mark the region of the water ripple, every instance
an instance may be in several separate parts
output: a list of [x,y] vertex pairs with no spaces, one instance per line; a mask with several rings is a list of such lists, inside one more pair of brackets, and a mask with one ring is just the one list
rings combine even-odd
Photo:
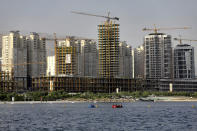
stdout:
[[191,131],[195,131],[197,128],[196,120],[197,122],[197,108],[193,108],[192,105],[197,107],[197,103],[193,102],[158,102],[154,103],[138,102],[133,103],[123,103],[124,107],[120,109],[111,109],[111,103],[98,103],[99,107],[94,109],[88,108],[89,103],[82,103],[56,104],[15,104],[11,105],[7,104],[0,104],[0,129],[6,131],[8,130],[13,131],[55,131],[65,131],[69,130],[74,131],[96,131],[94,130],[106,131],[110,130],[115,131],[146,130],[156,130]]

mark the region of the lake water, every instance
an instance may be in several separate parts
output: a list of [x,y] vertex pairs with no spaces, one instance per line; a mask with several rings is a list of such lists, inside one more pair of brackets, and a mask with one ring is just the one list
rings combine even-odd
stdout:
[[121,131],[144,130],[148,130],[161,131],[165,130],[170,131],[197,131],[197,102],[137,102],[132,103],[123,103],[123,108],[119,108],[115,109],[112,108],[112,103],[97,103],[98,108],[88,108],[89,103],[48,104],[0,104],[0,130],[3,131],[68,131],[70,130],[75,131]]

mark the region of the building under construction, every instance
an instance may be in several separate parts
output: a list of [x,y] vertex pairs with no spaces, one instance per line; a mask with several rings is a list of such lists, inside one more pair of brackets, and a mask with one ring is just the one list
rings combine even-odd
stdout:
[[55,76],[45,77],[47,76],[30,78],[26,77],[12,77],[14,76],[7,73],[0,72],[0,92],[19,92],[21,93],[29,91],[52,91],[63,90],[66,92],[92,92],[99,93],[97,92],[106,93],[110,93],[115,92],[118,90],[119,92],[124,91],[129,91],[127,92],[136,91],[178,91],[193,92],[197,92],[197,81],[196,79],[192,80],[187,79],[173,79],[175,80],[169,79],[141,79],[119,78],[109,78],[87,77],[79,77],[59,76]]
[[1,71],[0,74],[0,92],[20,92],[29,91],[31,90],[31,86],[32,82],[30,77],[14,77],[13,72],[10,74],[9,72],[5,72]]
[[118,76],[119,66],[119,24],[112,23],[112,21],[106,21],[104,24],[98,25],[98,35],[99,53],[99,76],[104,77],[114,77]]
[[32,81],[32,87],[33,91],[52,91],[63,90],[67,92],[97,92],[110,93],[118,91],[116,90],[123,91],[136,91],[143,90],[145,89],[144,82],[142,79],[132,79],[112,78],[108,78],[88,77],[56,77],[52,76],[54,77],[41,77],[33,78]]
[[75,43],[74,38],[70,37],[63,41],[58,41],[56,42],[55,53],[55,62],[56,60],[55,65],[56,70],[55,72],[57,76],[72,76],[77,74],[77,64],[76,47]]
[[125,91],[123,92],[142,91],[179,91],[192,92],[196,92],[197,90],[197,80],[193,80],[173,79],[175,80],[169,79],[139,79],[119,78],[108,78],[88,77],[56,77],[52,76],[54,77],[41,77],[33,78],[32,81],[32,90],[35,91],[52,91],[63,90],[67,92],[90,92],[99,93],[97,92],[106,93],[110,93],[115,92],[118,90],[120,92]]

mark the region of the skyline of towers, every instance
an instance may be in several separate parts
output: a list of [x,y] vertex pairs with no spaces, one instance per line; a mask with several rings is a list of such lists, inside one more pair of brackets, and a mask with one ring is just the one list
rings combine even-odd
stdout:
[[14,77],[28,77],[26,76],[34,77],[38,77],[42,75],[45,75],[46,65],[46,58],[45,41],[41,40],[38,34],[36,33],[31,33],[31,35],[30,36],[26,36],[20,35],[19,31],[12,31],[7,35],[3,35],[2,40],[2,71],[6,72],[10,74],[14,73],[13,74]]
[[97,51],[96,42],[90,39],[80,39],[72,37],[73,38],[68,38],[64,41],[61,41],[63,40],[57,42],[56,51],[56,75],[59,76],[92,76],[96,77],[97,76],[98,66],[98,58]]
[[[144,78],[168,78],[166,79],[172,78],[172,74],[175,79],[191,79],[195,78],[194,59],[194,50],[191,46],[186,44],[178,45],[174,48],[174,52],[172,52],[171,41],[171,36],[161,33],[157,34],[150,34],[144,37],[144,41],[145,39],[144,45],[134,49],[134,57],[133,59],[130,57],[132,48],[125,42],[119,42],[118,49],[118,74],[112,77],[131,78]],[[19,31],[12,31],[7,35],[2,36],[2,49],[3,53],[2,62],[2,68],[5,72],[5,66],[10,74],[13,70],[14,75],[20,77],[24,77],[28,76],[35,77],[42,76],[46,74],[46,68],[47,64],[43,64],[46,58],[46,48],[45,50],[46,43],[44,39],[41,39],[38,33],[32,32],[29,36],[24,36],[20,35]],[[95,40],[89,39],[83,39],[75,38],[70,37],[67,41],[68,46],[71,42],[75,48],[75,63],[76,69],[76,73],[67,73],[67,75],[74,76],[83,76],[98,77],[99,71],[99,59],[99,55]],[[147,77],[143,76],[143,72],[145,72],[146,67],[152,67],[152,72],[154,77]],[[65,58],[64,62],[68,64],[72,61],[71,53],[67,53],[67,55],[62,55],[61,58]],[[5,63],[7,57],[10,60],[9,55],[12,55],[15,61],[11,62],[7,62],[7,67]],[[179,56],[175,51],[182,52]],[[177,59],[181,57],[182,61]],[[37,66],[33,68],[34,64]],[[40,73],[36,75],[35,72]],[[9,38],[10,34],[12,36]],[[182,62],[182,65],[179,64]],[[34,74],[31,74],[32,71]],[[69,68],[68,66],[65,67]],[[13,45],[13,47],[10,46]]]

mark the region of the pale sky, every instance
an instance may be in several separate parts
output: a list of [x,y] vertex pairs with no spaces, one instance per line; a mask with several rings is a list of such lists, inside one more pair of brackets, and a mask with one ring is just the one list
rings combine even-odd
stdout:
[[162,31],[175,37],[181,35],[186,38],[197,39],[197,0],[0,0],[0,32],[4,32],[12,30],[19,30],[25,32],[39,32],[53,34],[51,33],[55,32],[60,35],[74,35],[89,38],[97,39],[97,25],[106,20],[102,18],[88,16],[78,15],[70,13],[70,11],[78,11],[95,14],[102,15],[107,15],[108,10],[111,12],[111,16],[115,16],[120,18],[119,25],[120,23],[120,40],[125,41],[130,45],[136,47],[143,43],[143,36],[151,32],[143,32],[141,29],[145,27],[152,28],[154,23],[159,27],[180,27],[189,26],[193,28],[189,30],[180,30]]
[[[120,21],[116,22],[120,24],[120,41],[127,41],[127,43],[133,47],[137,47],[143,43],[143,37],[151,32],[143,32],[142,28],[146,27],[149,28],[153,28],[153,24],[155,24],[159,27],[182,27],[187,26],[192,27],[192,29],[186,30],[174,30],[160,31],[167,34],[172,35],[172,38],[180,35],[184,38],[193,39],[197,39],[197,0],[0,0],[0,33],[7,32],[11,30],[19,30],[22,32],[38,32],[52,34],[55,32],[59,35],[63,36],[70,35],[79,36],[88,38],[97,39],[97,25],[102,23],[106,19],[95,17],[72,14],[71,11],[78,11],[100,15],[107,15],[107,12],[110,11],[112,17],[115,16],[120,18]],[[197,42],[192,42],[192,44],[195,48],[195,52],[197,56]],[[197,57],[195,56],[196,76],[197,74]],[[172,44],[175,45],[179,42],[172,40]]]
[[[88,38],[97,39],[97,25],[102,23],[106,19],[95,17],[72,14],[71,11],[78,11],[100,15],[107,15],[107,12],[110,11],[112,17],[115,16],[120,18],[120,21],[116,22],[120,24],[120,41],[127,41],[127,43],[133,47],[137,47],[143,43],[143,37],[151,32],[143,32],[142,29],[143,27],[152,28],[154,23],[159,27],[182,27],[187,26],[192,27],[192,29],[186,30],[173,30],[161,31],[167,34],[172,35],[172,38],[180,35],[184,38],[193,39],[197,39],[197,0],[0,0],[0,33],[5,32],[12,30],[19,30],[23,32],[39,32],[51,34],[55,32],[59,35],[63,36],[70,35],[79,36]],[[192,44],[195,48],[195,52],[197,56],[197,42],[192,42]],[[197,74],[197,57],[195,56],[196,76]],[[179,42],[172,40],[172,44],[175,45]]]

